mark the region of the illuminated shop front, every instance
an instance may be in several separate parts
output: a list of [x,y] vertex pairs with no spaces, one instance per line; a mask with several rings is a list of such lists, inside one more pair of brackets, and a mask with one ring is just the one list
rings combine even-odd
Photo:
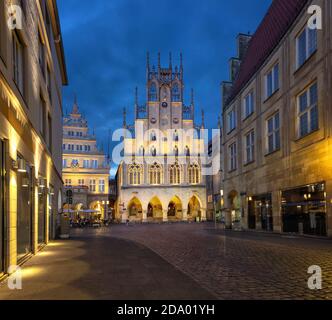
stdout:
[[38,195],[38,244],[40,245],[45,244],[46,240],[46,195],[47,197],[45,181],[43,178],[39,178]]
[[4,256],[5,258],[4,249],[4,169],[5,171],[4,164],[4,144],[2,140],[0,140],[0,276],[4,271]]
[[32,182],[32,171],[30,167],[22,157],[18,157],[17,164],[18,162],[17,177],[17,257],[19,261],[28,254],[32,252],[33,248],[32,247],[32,223],[33,209]]
[[327,236],[326,213],[326,196],[325,183],[318,183],[316,184],[308,185],[294,189],[285,191],[282,192],[282,206],[283,228],[283,232],[294,233],[323,236]]
[[255,196],[248,198],[248,229],[255,229],[269,231],[273,231],[273,224],[272,201],[272,194],[267,194],[263,195]]

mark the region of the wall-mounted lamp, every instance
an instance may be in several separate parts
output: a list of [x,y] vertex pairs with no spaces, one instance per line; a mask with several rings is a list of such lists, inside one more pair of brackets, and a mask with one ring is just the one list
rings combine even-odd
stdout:
[[250,195],[248,198],[248,201],[252,201],[253,199]]
[[21,173],[26,173],[27,171],[26,165],[27,167],[27,165],[25,160],[21,158],[18,158],[17,161],[17,171]]
[[224,190],[220,190],[220,194],[222,198],[224,195]]
[[45,188],[46,186],[46,182],[45,184],[46,180],[47,179],[41,178],[39,178],[38,181],[38,186],[41,188]]

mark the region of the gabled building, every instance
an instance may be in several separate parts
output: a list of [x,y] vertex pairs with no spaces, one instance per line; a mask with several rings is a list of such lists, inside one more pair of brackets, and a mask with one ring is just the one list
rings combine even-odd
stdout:
[[206,221],[206,195],[205,178],[202,174],[202,159],[205,155],[204,140],[192,133],[197,129],[201,129],[204,125],[196,126],[194,122],[194,101],[193,92],[190,105],[184,104],[184,89],[182,55],[180,65],[174,67],[170,56],[168,67],[162,67],[159,54],[158,61],[158,67],[150,66],[150,60],[148,55],[146,72],[147,76],[146,91],[147,102],[144,106],[138,104],[138,97],[136,92],[135,115],[135,122],[133,126],[128,126],[125,117],[124,122],[124,128],[127,132],[124,141],[124,161],[120,164],[117,175],[118,195],[116,210],[116,217],[118,221],[153,222],[186,221]]
[[[331,158],[332,102],[332,41],[332,2],[328,0],[274,0],[266,15],[254,35],[240,35],[238,39],[239,56],[231,60],[231,79],[223,84],[223,136],[225,215],[228,227],[237,227],[274,232],[285,232],[324,236],[332,236],[332,163]],[[312,5],[319,5],[322,13],[322,29],[312,29],[308,23],[311,17],[307,9]]]
[[69,212],[72,219],[82,218],[108,220],[109,196],[109,188],[110,168],[108,159],[104,152],[97,145],[97,141],[94,133],[90,133],[87,120],[82,115],[79,109],[76,99],[75,100],[71,113],[63,118],[63,165],[62,174],[65,185],[64,194],[65,212]]

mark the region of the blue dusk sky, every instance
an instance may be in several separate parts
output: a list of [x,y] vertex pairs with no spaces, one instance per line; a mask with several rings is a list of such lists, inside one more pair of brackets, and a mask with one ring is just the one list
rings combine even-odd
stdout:
[[146,51],[150,52],[151,64],[157,65],[157,54],[161,52],[162,65],[168,66],[169,51],[173,53],[173,65],[179,64],[179,52],[183,53],[185,89],[185,103],[189,104],[191,87],[195,89],[196,121],[201,123],[201,109],[205,109],[206,127],[215,128],[217,124],[217,118],[221,111],[220,81],[229,79],[228,59],[236,54],[236,37],[238,33],[254,33],[273,0],[166,0],[96,0],[92,1],[66,0],[58,0],[59,9],[69,80],[69,86],[64,89],[64,112],[71,110],[75,93],[77,94],[79,107],[86,117],[91,128],[95,128],[99,143],[104,145],[107,152],[107,138],[109,129],[114,130],[122,126],[122,107],[128,107],[128,121],[132,123],[134,116],[134,96],[135,86],[139,88],[139,104],[145,104],[146,64]]

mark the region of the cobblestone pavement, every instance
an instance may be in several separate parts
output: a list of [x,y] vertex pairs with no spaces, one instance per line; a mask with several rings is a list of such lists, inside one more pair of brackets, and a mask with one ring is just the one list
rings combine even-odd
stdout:
[[[332,299],[332,240],[327,240],[245,232],[225,232],[221,230],[215,230],[213,224],[196,224],[125,225],[114,225],[109,228],[93,229],[73,229],[71,240],[53,242],[25,264],[23,270],[23,290],[10,291],[4,281],[0,286],[0,299],[120,299],[131,300],[140,299],[151,300],[162,299],[177,300],[192,299],[196,300],[213,299],[328,299]],[[310,276],[307,271],[311,265],[321,266],[323,274],[323,290],[314,291],[308,290],[307,281]]]
[[[177,224],[114,226],[108,231],[109,236],[133,240],[153,250],[174,266],[191,277],[220,299],[293,299],[297,300],[310,299],[332,299],[332,240],[286,236],[270,234],[260,234],[248,232],[227,232],[214,229],[214,224],[206,224]],[[323,289],[319,291],[313,291],[308,288],[307,282],[309,278],[308,268],[313,265],[317,265],[322,268],[323,276]]]

